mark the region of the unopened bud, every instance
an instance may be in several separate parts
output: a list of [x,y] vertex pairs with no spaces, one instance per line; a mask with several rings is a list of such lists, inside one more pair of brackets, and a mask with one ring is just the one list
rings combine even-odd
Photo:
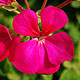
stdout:
[[16,2],[12,2],[11,5],[13,7],[18,7],[18,4]]

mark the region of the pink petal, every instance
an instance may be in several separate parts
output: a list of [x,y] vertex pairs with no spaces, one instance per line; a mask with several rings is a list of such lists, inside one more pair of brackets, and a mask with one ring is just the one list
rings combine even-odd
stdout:
[[37,42],[36,39],[30,40],[29,41],[20,43],[20,38],[18,37],[14,37],[13,42],[11,49],[11,57],[10,55],[9,59],[18,70],[24,73],[29,74],[37,73],[38,74],[49,74],[47,75],[52,74],[55,72],[59,70],[60,65],[54,66],[56,65],[51,64],[48,58],[48,54],[47,56],[45,48],[43,45],[44,44],[39,44],[38,40]]
[[26,36],[38,37],[40,34],[40,32],[38,28],[38,20],[37,16],[35,12],[31,10],[25,10],[23,11],[14,18],[13,23],[13,28],[15,31],[17,33],[21,35]]
[[15,0],[0,0],[0,4],[3,5],[7,5],[5,6],[10,5],[11,5],[11,3]]
[[[30,41],[24,42],[20,44],[19,45],[16,43],[16,40],[14,40],[14,44],[13,45],[14,46],[13,49],[14,51],[11,52],[15,54],[13,57],[13,59],[12,62],[15,67],[22,72],[27,74],[32,74],[35,73],[38,70],[38,67],[39,67],[39,55],[38,55],[37,42],[35,40],[29,40]],[[18,45],[16,46],[16,44]],[[17,47],[15,48],[15,46]],[[19,42],[18,42],[19,43]],[[16,44],[15,43],[16,43]],[[15,45],[14,44],[15,44]]]
[[[18,48],[16,47],[20,48],[17,46],[21,44],[20,40],[21,42],[21,37],[19,36],[15,36],[14,34],[12,41],[10,49],[9,60],[11,62],[15,61],[14,60],[14,56],[16,56],[15,51],[16,48]],[[13,50],[14,50],[14,51],[13,52]]]
[[0,62],[9,56],[9,49],[11,42],[12,39],[8,30],[4,25],[3,27],[0,23]]
[[44,9],[43,10],[41,14],[42,28],[42,32],[41,32],[43,36],[47,36],[47,35],[60,29],[66,25],[68,21],[68,19],[66,13],[64,11],[53,6],[49,6]]
[[74,45],[72,40],[69,35],[68,35],[64,32],[60,32],[55,34],[51,36],[50,36],[45,39],[45,45],[49,59],[51,63],[57,65],[65,61],[71,61],[74,55]]
[[40,65],[38,71],[35,73],[43,75],[49,75],[54,73],[58,71],[60,66],[61,65],[54,66],[56,65],[51,64],[48,58],[48,56],[44,45],[43,44],[39,44],[39,53],[40,61]]

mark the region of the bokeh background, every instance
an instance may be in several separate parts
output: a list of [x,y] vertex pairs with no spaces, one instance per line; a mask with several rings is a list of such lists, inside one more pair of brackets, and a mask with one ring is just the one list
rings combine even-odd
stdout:
[[[1,62],[0,63],[0,80],[80,80],[80,2],[75,2],[75,1],[66,6],[62,8],[66,13],[68,17],[69,20],[67,25],[65,27],[58,31],[58,32],[60,31],[64,31],[68,33],[66,34],[69,34],[73,40],[75,48],[75,55],[72,61],[68,62],[63,62],[65,63],[61,64],[61,66],[58,72],[55,73],[51,75],[43,75],[33,74],[31,75],[25,74],[17,70],[8,60],[8,58]],[[1,24],[7,27],[12,29],[12,23],[13,19],[16,15],[16,14],[3,9],[0,6],[0,24]],[[39,10],[41,8],[43,1],[44,0],[28,0],[29,4],[31,9],[35,11]],[[48,0],[47,4],[46,6],[50,5],[57,6],[66,0]],[[26,9],[25,2],[24,4],[24,0],[17,0],[22,6]]]

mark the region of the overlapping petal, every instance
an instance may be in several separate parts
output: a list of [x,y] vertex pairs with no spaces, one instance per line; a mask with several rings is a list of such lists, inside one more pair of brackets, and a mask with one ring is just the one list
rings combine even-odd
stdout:
[[74,45],[72,40],[69,35],[64,32],[61,32],[57,33],[51,36],[48,36],[45,40],[45,46],[47,51],[48,57],[51,63],[55,65],[57,65],[65,61],[71,61],[74,55]]
[[39,68],[37,72],[35,73],[43,75],[44,74],[45,75],[49,75],[54,73],[59,70],[60,65],[54,66],[56,65],[51,64],[51,63],[48,58],[47,52],[45,47],[44,44],[41,43],[38,45],[39,49],[39,55],[40,59]]
[[[17,45],[17,47],[15,48],[16,45],[17,43],[16,43],[16,40],[14,40],[14,43],[15,45],[13,45],[14,46],[13,49],[15,50],[12,53],[15,53],[15,55],[13,55],[13,59],[12,62],[15,67],[22,72],[27,74],[32,74],[35,73],[38,69],[39,68],[39,54],[38,55],[37,42],[35,40],[30,40],[26,42],[24,42],[18,45]],[[15,43],[16,43],[16,44]]]
[[9,55],[9,49],[11,42],[12,39],[10,34],[8,30],[4,25],[3,27],[0,23],[0,61],[1,61],[8,57]]
[[[16,68],[22,72],[26,73],[27,74],[31,74],[35,73],[40,74],[48,74],[48,75],[52,74],[57,71],[59,70],[60,65],[54,66],[56,65],[54,65],[49,61],[48,56],[46,52],[45,48],[43,44],[38,44],[40,43],[36,40],[35,39],[31,40],[28,40],[30,41],[20,43],[19,40],[20,42],[20,38],[16,37],[17,38],[14,37],[13,41],[14,45],[13,43],[11,48],[13,49],[10,51],[12,51],[12,53],[9,59],[13,64]],[[13,52],[12,50],[14,50]]]
[[40,34],[39,35],[40,32],[38,28],[38,20],[37,16],[35,12],[31,10],[25,10],[23,11],[14,18],[13,23],[13,28],[15,31],[17,33],[21,35],[26,36],[38,37]]
[[48,36],[47,35],[60,29],[66,25],[68,21],[68,19],[66,13],[64,11],[53,6],[49,6],[45,8],[44,8],[41,14],[42,30],[41,34],[44,36]]
[[[51,63],[50,62],[48,58],[48,56],[46,52],[45,48],[43,44],[38,44],[40,43],[36,40],[35,39],[27,41],[28,42],[19,43],[20,40],[17,36],[15,39],[14,37],[13,43],[14,43],[11,48],[13,49],[10,51],[14,50],[11,55],[10,58],[10,60],[16,68],[22,72],[23,72],[27,74],[31,74],[35,73],[40,74],[45,74],[49,75],[54,73],[55,72],[59,70],[60,65],[58,65],[56,66]],[[14,53],[16,54],[13,54]]]
[[[13,57],[9,57],[13,60],[11,61],[16,68],[22,72],[26,73],[27,74],[31,74],[35,73],[40,74],[44,74],[49,75],[54,73],[59,70],[60,64],[65,61],[69,61],[72,60],[72,59],[74,55],[74,47],[73,42],[69,35],[68,35],[64,32],[61,32],[57,33],[51,36],[46,37],[44,41],[44,42],[40,40],[39,42],[38,38],[33,39],[25,42],[20,43],[20,39],[16,38],[15,40],[15,37],[13,43],[14,43],[11,48],[13,49],[10,51],[14,50],[11,55]],[[16,48],[15,46],[16,44]]]
[[20,36],[16,36],[14,35],[12,39],[12,41],[9,51],[10,49],[9,60],[11,62],[15,61],[14,60],[14,56],[16,56],[15,52],[16,54],[16,48],[19,48],[18,44],[19,46],[21,44],[20,40],[21,42],[21,37]]

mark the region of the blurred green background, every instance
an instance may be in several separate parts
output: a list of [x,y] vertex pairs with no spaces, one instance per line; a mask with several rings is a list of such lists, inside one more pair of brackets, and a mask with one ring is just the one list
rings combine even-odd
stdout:
[[[80,2],[75,2],[75,1],[66,6],[62,8],[66,13],[68,16],[68,20],[69,18],[68,24],[62,29],[58,31],[64,31],[68,33],[66,34],[69,34],[73,40],[75,48],[75,55],[72,61],[70,62],[65,62],[62,64],[61,65],[61,66],[58,72],[55,73],[51,75],[42,75],[34,74],[30,75],[24,74],[17,70],[12,64],[13,63],[9,63],[8,58],[1,62],[0,63],[0,80],[80,80]],[[12,28],[12,23],[13,19],[16,14],[11,13],[13,12],[7,12],[9,11],[2,9],[0,6],[0,24],[1,24],[8,27],[8,28]],[[43,2],[43,0],[28,0],[31,10],[32,8],[35,12],[36,11],[40,9]],[[65,0],[48,0],[47,4],[46,6],[50,5],[57,6],[63,2]],[[25,4],[23,0],[16,0],[23,6],[26,10],[26,8]]]

